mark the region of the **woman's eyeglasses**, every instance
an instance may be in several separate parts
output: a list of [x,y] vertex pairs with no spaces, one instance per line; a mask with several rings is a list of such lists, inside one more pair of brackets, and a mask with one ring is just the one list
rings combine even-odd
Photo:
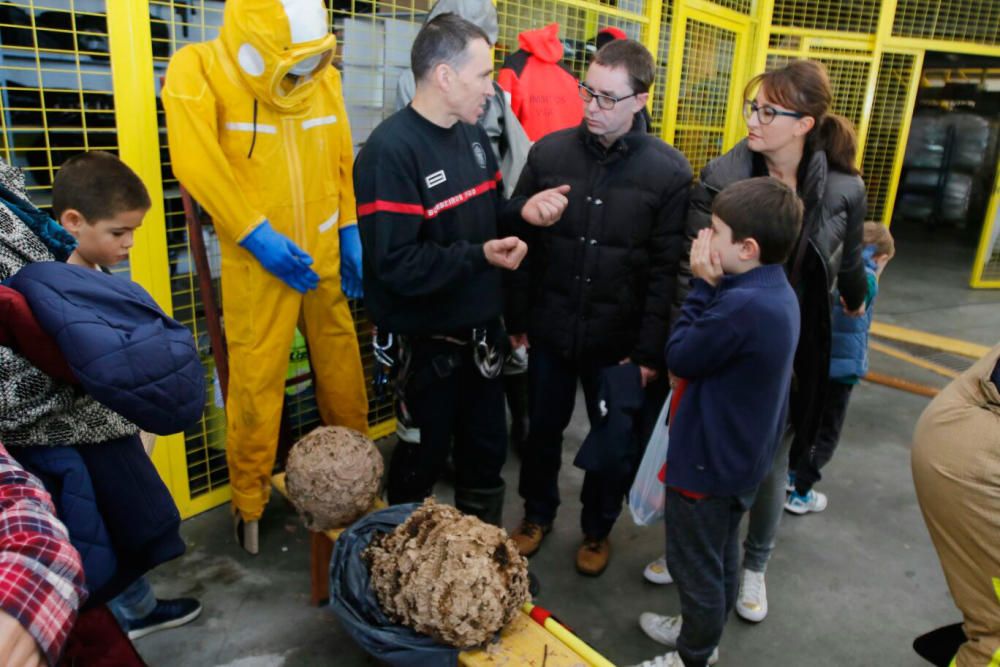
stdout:
[[765,126],[771,123],[779,116],[784,116],[796,118],[803,118],[806,114],[799,112],[780,110],[768,105],[760,106],[754,101],[747,100],[744,104],[743,113],[745,119],[749,121],[752,115],[756,112],[759,122]]
[[585,103],[589,104],[592,100],[596,99],[598,107],[603,110],[608,111],[612,110],[617,103],[637,95],[637,93],[633,93],[622,97],[614,97],[598,93],[582,82],[578,82],[579,96]]

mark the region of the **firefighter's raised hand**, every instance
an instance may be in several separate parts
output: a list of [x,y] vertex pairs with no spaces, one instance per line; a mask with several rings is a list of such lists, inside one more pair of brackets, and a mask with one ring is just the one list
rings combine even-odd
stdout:
[[553,225],[560,219],[568,204],[568,199],[566,195],[570,190],[570,185],[562,185],[557,187],[541,191],[529,198],[522,209],[521,215],[524,220],[533,226],[545,227]]

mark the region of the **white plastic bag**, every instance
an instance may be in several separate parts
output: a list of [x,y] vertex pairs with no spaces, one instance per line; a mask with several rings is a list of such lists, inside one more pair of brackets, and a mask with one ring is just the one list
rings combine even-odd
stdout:
[[629,494],[629,507],[634,521],[637,525],[644,526],[650,525],[662,519],[664,515],[665,497],[665,484],[660,474],[665,465],[669,441],[668,427],[666,423],[671,403],[672,393],[667,397],[657,419],[656,425],[651,435],[639,468]]

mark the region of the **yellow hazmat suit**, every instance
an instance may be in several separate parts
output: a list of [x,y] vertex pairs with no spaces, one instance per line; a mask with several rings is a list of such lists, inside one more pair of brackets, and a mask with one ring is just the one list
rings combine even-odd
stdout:
[[[220,36],[213,41],[186,46],[177,52],[169,64],[162,95],[167,121],[173,173],[212,216],[221,241],[223,298],[230,368],[227,414],[227,451],[234,507],[246,522],[259,519],[269,496],[269,479],[274,463],[289,352],[298,321],[308,341],[320,414],[325,423],[367,431],[367,398],[359,347],[348,302],[341,289],[339,230],[357,223],[352,177],[353,150],[339,72],[330,65],[336,41],[324,26],[321,38],[301,42],[286,14],[287,0],[228,0]],[[312,268],[319,276],[318,288],[301,295],[267,270],[239,243],[265,220],[313,258]],[[316,62],[311,74],[299,77],[285,75],[302,62]]]

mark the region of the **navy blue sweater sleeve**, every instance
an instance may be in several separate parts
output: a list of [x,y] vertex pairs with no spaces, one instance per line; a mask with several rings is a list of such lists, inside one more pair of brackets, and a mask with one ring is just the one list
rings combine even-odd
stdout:
[[370,166],[361,154],[355,168],[355,186],[364,259],[364,270],[385,284],[395,293],[402,296],[424,296],[451,288],[461,281],[488,268],[482,244],[458,241],[443,245],[421,238],[420,230],[425,221],[425,212],[418,188],[412,177],[407,177],[384,163]]
[[716,298],[716,290],[703,280],[695,279],[692,283],[692,289],[682,306],[680,314],[666,346],[666,363],[672,373],[682,378],[694,379],[714,373],[738,353],[741,336],[733,321],[732,311],[728,308],[723,309],[720,300]]

